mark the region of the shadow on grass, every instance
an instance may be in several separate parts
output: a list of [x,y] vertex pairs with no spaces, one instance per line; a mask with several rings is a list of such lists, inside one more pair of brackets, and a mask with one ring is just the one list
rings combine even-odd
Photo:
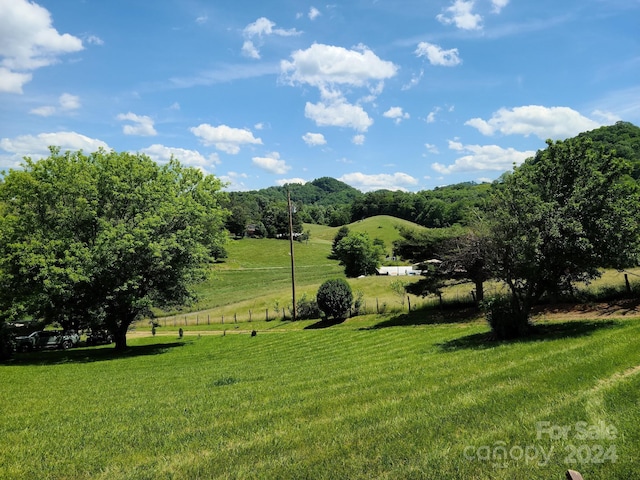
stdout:
[[363,328],[365,330],[404,326],[432,325],[441,324],[465,323],[480,318],[481,314],[477,308],[473,307],[451,309],[428,308],[416,310],[409,313],[404,313],[391,317],[372,326]]
[[171,349],[184,346],[186,342],[172,342],[170,343],[165,343],[129,346],[125,351],[116,351],[113,346],[109,346],[94,348],[80,348],[63,351],[59,350],[41,351],[18,354],[6,364],[17,365],[52,365],[70,363],[88,363],[114,360],[133,357],[156,355],[165,353]]
[[305,330],[323,329],[338,325],[339,325],[345,322],[345,319],[324,319],[317,322],[304,327]]
[[621,327],[621,323],[613,320],[599,321],[575,321],[538,325],[534,326],[530,334],[524,337],[507,340],[496,340],[491,332],[478,333],[451,340],[437,345],[444,351],[452,351],[468,349],[486,349],[508,344],[523,343],[542,341],[576,338],[590,335],[594,332],[603,329]]

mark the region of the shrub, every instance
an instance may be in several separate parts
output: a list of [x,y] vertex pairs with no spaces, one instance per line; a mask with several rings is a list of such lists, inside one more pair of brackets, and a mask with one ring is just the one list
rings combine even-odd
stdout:
[[315,319],[319,318],[321,313],[316,300],[307,298],[306,294],[303,294],[302,298],[299,299],[296,303],[296,318],[299,320],[311,319]]
[[517,311],[514,307],[514,303],[511,295],[503,295],[489,298],[482,302],[481,307],[489,324],[493,334],[498,339],[510,339],[520,337],[527,333],[530,326],[527,318],[523,317],[523,313]]
[[332,279],[324,282],[318,290],[316,299],[318,307],[323,313],[326,318],[342,319],[346,318],[353,302],[353,294],[350,285],[343,279]]

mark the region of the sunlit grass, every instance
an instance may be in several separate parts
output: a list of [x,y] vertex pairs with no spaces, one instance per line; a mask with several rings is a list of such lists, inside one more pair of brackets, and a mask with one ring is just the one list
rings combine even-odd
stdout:
[[[480,322],[375,328],[393,320],[394,316],[354,318],[329,329],[304,330],[314,322],[257,322],[258,335],[234,334],[206,336],[164,337],[130,339],[131,352],[120,358],[108,347],[19,356],[13,364],[0,366],[2,417],[0,424],[0,478],[78,479],[305,478],[457,478],[536,479],[561,478],[568,467],[580,470],[586,478],[636,478],[640,473],[636,455],[640,444],[640,413],[637,408],[640,375],[634,369],[640,365],[639,320],[551,323],[546,334],[528,341],[486,344],[486,326]],[[469,447],[494,446],[502,442],[510,448],[532,445],[556,450],[548,465],[513,458],[501,466],[493,459],[468,458]],[[613,440],[579,441],[574,435],[566,439],[537,438],[536,421],[569,427],[582,420],[591,425],[612,424],[620,434]],[[566,464],[567,446],[599,443],[616,446],[616,462]]]

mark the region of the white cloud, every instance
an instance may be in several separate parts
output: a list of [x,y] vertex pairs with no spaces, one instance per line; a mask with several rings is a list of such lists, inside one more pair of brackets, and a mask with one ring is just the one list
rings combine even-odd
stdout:
[[32,74],[14,72],[4,67],[0,67],[0,92],[13,93],[22,93],[22,86],[32,80]]
[[302,136],[305,143],[310,146],[315,146],[324,145],[327,143],[325,138],[323,134],[317,133],[312,133],[308,132]]
[[436,16],[437,20],[446,25],[455,24],[457,28],[468,30],[477,30],[482,28],[482,18],[480,15],[472,13],[475,2],[474,0],[455,0],[453,4],[444,11],[447,12]]
[[185,165],[204,168],[205,169],[220,164],[220,160],[216,152],[206,157],[196,150],[190,150],[181,148],[169,147],[159,144],[154,144],[139,151],[148,156],[155,161],[159,163],[167,163],[173,157]]
[[248,144],[262,144],[261,138],[255,138],[250,130],[244,129],[233,128],[226,125],[222,125],[215,127],[208,124],[202,124],[197,127],[193,127],[189,130],[206,146],[215,146],[215,148],[230,154],[237,154],[240,150],[240,146]]
[[430,153],[435,154],[439,154],[439,151],[436,145],[427,143],[425,143],[425,147],[428,151]]
[[303,185],[307,183],[307,181],[301,178],[293,178],[289,179],[282,179],[276,180],[276,184],[280,186],[283,186],[287,184],[298,184]]
[[287,30],[274,28],[276,24],[267,18],[265,17],[260,17],[254,22],[246,26],[243,32],[245,36],[249,38],[257,36],[259,37],[272,35],[285,36],[291,36],[298,35],[302,32],[297,31],[295,28]]
[[94,35],[89,35],[89,36],[85,38],[85,39],[88,44],[101,46],[104,45],[104,41],[100,38]]
[[226,184],[225,190],[244,191],[248,190],[248,189],[243,180],[249,178],[248,174],[235,172],[230,170],[226,175],[222,175],[219,177],[222,182]]
[[207,23],[208,19],[208,15],[204,14],[197,17],[195,21],[196,21],[196,23],[201,25]]
[[86,152],[92,152],[96,151],[100,148],[109,149],[108,145],[104,142],[97,139],[93,139],[75,132],[61,132],[43,133],[36,135],[25,135],[12,138],[4,138],[0,139],[0,149],[11,155],[0,155],[0,167],[17,167],[24,156],[34,159],[44,158],[49,155],[49,146],[54,146],[59,147],[63,152],[69,150],[73,151],[82,150]]
[[319,16],[321,15],[321,12],[316,8],[312,6],[309,11],[308,16],[310,20],[314,20]]
[[436,115],[441,111],[441,107],[436,107],[427,115],[426,120],[427,123],[434,123],[436,119]]
[[53,106],[41,106],[43,107],[38,107],[30,110],[29,113],[36,115],[42,116],[43,117],[47,117],[52,115],[56,113],[56,108]]
[[243,55],[249,58],[258,59],[262,58],[261,57],[259,51],[251,40],[245,40],[242,47],[241,51]]
[[307,102],[305,108],[305,116],[313,120],[319,126],[328,126],[349,127],[361,132],[366,132],[369,127],[373,124],[373,121],[368,115],[361,106],[350,104],[343,99],[330,103],[321,102],[314,104]]
[[[294,29],[284,30],[286,29],[274,28],[277,25],[272,21],[265,17],[260,17],[254,22],[246,26],[243,31],[243,34],[245,38],[242,49],[242,54],[250,58],[259,59],[260,57],[260,53],[258,47],[263,44],[263,38],[273,35],[286,37],[298,35],[302,33]],[[258,42],[257,46],[254,40]]]
[[81,104],[78,96],[72,95],[67,93],[63,93],[59,98],[59,103],[62,109],[67,110],[74,110],[80,108]]
[[439,45],[433,44],[426,42],[420,42],[417,47],[415,54],[419,57],[426,57],[432,65],[443,66],[455,66],[461,64],[462,62],[459,56],[459,53],[457,48],[446,50],[442,49]]
[[410,89],[417,85],[418,85],[424,74],[424,70],[421,70],[418,75],[414,74],[409,82],[401,87],[401,90],[405,91]]
[[353,144],[358,145],[363,145],[365,141],[365,135],[359,134],[354,136],[353,135],[352,142]]
[[500,13],[503,8],[506,7],[509,2],[509,0],[492,0],[493,10],[494,13]]
[[[74,110],[80,108],[81,105],[79,97],[77,96],[65,93],[60,96],[58,101],[60,108],[64,111],[69,111]],[[43,106],[32,109],[29,113],[41,116],[46,117],[53,115],[59,111],[55,106]]]
[[402,120],[409,119],[410,115],[403,111],[402,107],[391,107],[390,109],[383,113],[383,116],[394,120],[396,124],[400,124]]
[[475,128],[485,135],[492,135],[497,132],[507,135],[516,134],[528,136],[533,134],[542,139],[562,139],[574,136],[579,133],[599,127],[601,124],[582,115],[573,109],[566,107],[547,107],[535,105],[531,105],[514,108],[510,110],[503,108],[494,113],[491,119],[485,120],[478,118],[471,119],[464,124]]
[[349,50],[342,47],[320,44],[314,44],[306,50],[296,50],[291,56],[291,61],[283,60],[281,64],[281,71],[284,79],[292,85],[299,84],[307,84],[318,87],[326,87],[332,85],[346,85],[362,87],[373,81],[381,81],[395,76],[398,68],[391,62],[382,60],[369,49],[362,45],[353,50]]
[[289,171],[291,167],[287,165],[285,161],[280,159],[280,156],[278,152],[273,152],[264,157],[252,157],[252,163],[256,166],[270,173],[277,174],[284,174]]
[[42,7],[27,0],[1,0],[0,5],[0,15],[2,19],[2,27],[0,31],[0,91],[12,93],[22,93],[22,87],[33,78],[28,72],[57,63],[59,55],[81,51],[83,47],[81,39],[68,34],[60,34],[52,25],[52,20],[49,11]]
[[505,149],[496,145],[464,145],[457,141],[449,141],[449,148],[466,155],[457,158],[453,164],[449,165],[444,165],[440,163],[433,163],[432,168],[442,174],[448,174],[458,172],[483,171],[499,171],[503,172],[511,169],[514,163],[518,165],[528,158],[534,155],[535,151],[518,151],[512,148]]
[[611,112],[610,112],[597,109],[592,112],[592,116],[597,117],[603,121],[603,123],[609,124],[613,124],[617,122],[623,120],[619,116]]
[[128,121],[133,123],[129,124],[123,126],[123,133],[126,135],[151,136],[157,135],[157,132],[154,127],[154,122],[150,117],[146,116],[137,115],[129,111],[127,114],[118,114],[117,119],[121,121]]
[[399,172],[392,174],[378,174],[370,175],[358,172],[342,175],[341,177],[337,179],[363,191],[369,191],[382,189],[395,190],[402,190],[406,191],[408,187],[414,186],[418,184],[418,180],[407,174]]

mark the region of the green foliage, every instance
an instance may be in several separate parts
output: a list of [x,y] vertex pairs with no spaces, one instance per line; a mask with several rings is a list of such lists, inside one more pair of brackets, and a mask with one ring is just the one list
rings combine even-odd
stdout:
[[375,244],[366,233],[352,232],[340,240],[337,244],[335,250],[335,255],[345,267],[345,275],[348,277],[357,277],[363,275],[368,275],[375,274],[377,269],[380,265],[380,259],[384,252],[380,246]]
[[517,306],[514,304],[513,297],[509,295],[504,295],[500,296],[494,296],[485,300],[480,304],[494,336],[498,339],[511,339],[520,337],[527,334],[530,330],[527,317],[522,315]]
[[614,156],[601,145],[583,136],[565,141],[548,142],[548,147],[504,178],[504,182],[495,194],[495,203],[489,213],[491,221],[491,233],[496,255],[496,275],[508,285],[513,296],[513,309],[518,319],[528,318],[531,307],[545,293],[556,295],[568,290],[576,281],[587,281],[600,275],[598,267],[622,267],[636,264],[640,245],[640,231],[639,189],[636,183],[623,181],[629,169],[629,163]]
[[320,317],[321,312],[318,306],[317,300],[312,298],[308,298],[306,292],[296,303],[296,320],[316,319]]
[[126,332],[131,323],[142,316],[150,314],[151,307],[167,307],[187,303],[193,299],[192,285],[206,278],[210,264],[226,239],[223,227],[225,212],[221,207],[221,181],[194,168],[183,167],[174,159],[162,167],[143,155],[100,151],[87,156],[80,152],[60,154],[59,150],[52,148],[49,157],[39,161],[25,160],[24,169],[9,171],[0,187],[0,201],[5,204],[0,221],[0,311],[15,316],[27,313],[46,322],[77,329],[89,323],[101,323],[113,333],[118,350],[126,347]]
[[353,294],[350,285],[343,279],[339,278],[325,281],[318,290],[316,298],[317,306],[326,318],[343,319],[347,317],[353,303]]
[[336,259],[340,258],[337,255],[337,248],[338,244],[343,238],[347,237],[350,231],[347,226],[341,226],[333,239],[331,253],[331,258]]

